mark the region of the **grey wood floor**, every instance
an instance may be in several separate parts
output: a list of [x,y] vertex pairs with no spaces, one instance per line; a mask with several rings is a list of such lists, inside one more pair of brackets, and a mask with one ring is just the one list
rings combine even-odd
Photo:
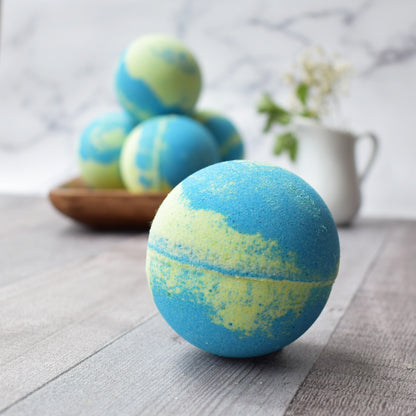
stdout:
[[352,227],[340,230],[341,246],[341,263],[340,272],[327,305],[317,321],[305,335],[279,352],[255,359],[225,359],[200,351],[177,336],[160,317],[152,301],[144,271],[147,233],[123,232],[95,232],[75,224],[56,213],[44,198],[1,196],[0,201],[1,216],[0,233],[0,415],[359,415],[416,415],[416,221],[360,220]]

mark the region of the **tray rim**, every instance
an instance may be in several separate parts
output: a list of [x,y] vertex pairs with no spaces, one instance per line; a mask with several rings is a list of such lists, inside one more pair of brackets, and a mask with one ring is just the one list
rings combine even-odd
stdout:
[[56,195],[68,197],[72,196],[101,197],[133,198],[138,199],[153,197],[156,199],[166,197],[169,192],[162,192],[158,191],[135,193],[136,192],[131,192],[126,189],[107,188],[107,189],[99,188],[92,188],[85,184],[80,176],[77,176],[54,187],[47,193],[50,196]]
[[[168,192],[158,192],[132,193],[125,189],[99,189],[89,188],[80,177],[75,177],[51,189],[48,194],[48,198],[53,207],[63,215],[75,221],[94,228],[108,229],[115,228],[148,228],[154,217],[159,207],[168,194]],[[137,215],[134,212],[141,213]]]

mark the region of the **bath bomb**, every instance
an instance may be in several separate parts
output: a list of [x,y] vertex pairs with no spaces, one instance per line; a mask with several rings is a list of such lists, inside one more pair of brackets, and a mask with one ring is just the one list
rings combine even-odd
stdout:
[[183,338],[201,349],[221,356],[234,357],[249,357],[263,355],[281,349],[302,335],[314,322],[325,305],[338,270],[340,251],[337,230],[329,210],[319,195],[309,185],[296,175],[278,167],[247,161],[229,161],[216,164],[196,172],[173,189],[161,205],[155,217],[150,231],[146,261],[147,276],[155,304],[169,325]]
[[194,114],[194,118],[205,126],[212,134],[218,143],[220,151],[220,156],[222,161],[240,159],[244,159],[244,144],[242,138],[234,124],[225,116],[216,112],[205,110],[207,111],[196,111]]
[[92,187],[97,188],[123,188],[119,167],[119,159],[123,143],[136,124],[129,114],[123,111],[117,111],[108,113],[100,116],[90,123],[83,131],[79,139],[77,148],[78,162],[81,171],[81,175],[85,182]]
[[211,134],[199,123],[189,117],[177,115],[155,117],[145,121],[130,133],[123,148],[120,161],[122,179],[127,189],[134,192],[169,191],[185,178],[198,170],[219,161],[219,151],[215,141]]
[[160,34],[140,37],[129,45],[122,54],[118,63],[115,79],[116,92],[121,106],[140,121],[159,115],[172,114],[187,114],[192,110],[198,98],[201,88],[201,74],[199,66],[195,58],[185,45],[174,38]]

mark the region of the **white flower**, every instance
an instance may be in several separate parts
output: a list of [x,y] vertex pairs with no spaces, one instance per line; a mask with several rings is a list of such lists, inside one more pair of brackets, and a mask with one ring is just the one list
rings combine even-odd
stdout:
[[[306,50],[300,55],[291,72],[284,74],[285,82],[292,87],[293,91],[289,99],[289,104],[291,111],[297,114],[307,111],[310,113],[315,113],[319,116],[328,113],[331,101],[336,101],[336,96],[341,93],[346,93],[348,86],[348,78],[352,71],[352,66],[348,63],[339,59],[338,56],[329,57],[321,47],[317,46]],[[297,89],[300,84],[306,85],[308,89],[306,104],[302,104],[296,94]]]

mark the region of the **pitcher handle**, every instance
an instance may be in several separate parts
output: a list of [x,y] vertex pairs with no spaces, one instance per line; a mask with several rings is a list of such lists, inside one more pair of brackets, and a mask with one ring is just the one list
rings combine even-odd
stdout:
[[366,165],[361,174],[358,176],[360,183],[364,180],[373,164],[379,148],[379,140],[377,136],[373,133],[371,132],[367,132],[360,134],[357,136],[357,140],[368,138],[371,140],[372,144],[372,150],[369,158]]

